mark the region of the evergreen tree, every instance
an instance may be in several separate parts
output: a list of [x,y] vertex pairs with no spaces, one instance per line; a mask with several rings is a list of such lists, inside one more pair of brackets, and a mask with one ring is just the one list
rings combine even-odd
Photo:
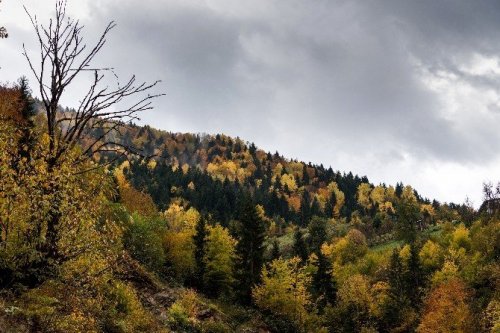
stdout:
[[336,204],[336,196],[334,192],[332,192],[328,201],[326,202],[325,207],[325,216],[329,218],[332,218],[334,214],[334,208]]
[[205,273],[205,262],[204,260],[206,252],[206,240],[208,233],[205,216],[202,216],[198,221],[196,227],[196,232],[193,238],[194,243],[195,247],[195,260],[196,264],[195,279],[195,284],[199,289],[203,290],[203,277]]
[[263,263],[265,231],[265,226],[257,211],[256,207],[251,197],[247,193],[244,197],[241,203],[239,217],[238,240],[237,248],[236,248],[238,259],[237,267],[238,287],[242,302],[249,302],[251,295],[251,288],[260,281],[261,270]]
[[317,254],[321,251],[321,247],[326,241],[326,220],[315,215],[311,220],[308,227],[309,233],[309,247],[311,251]]
[[307,171],[307,167],[304,163],[302,174],[303,172],[303,176],[302,180],[304,185],[309,185],[310,180],[309,175]]
[[23,76],[18,81],[17,88],[19,92],[19,100],[22,122],[19,126],[21,136],[20,137],[18,143],[18,155],[15,161],[14,167],[17,171],[18,165],[22,159],[30,160],[31,155],[37,141],[36,136],[33,132],[34,125],[33,118],[36,113],[34,106],[34,102],[31,96],[31,91],[29,87],[27,78]]
[[307,260],[309,255],[306,243],[304,241],[302,232],[300,228],[296,228],[296,230],[294,234],[294,239],[293,248],[292,248],[294,256],[298,256],[302,261],[304,264]]
[[272,245],[271,253],[270,257],[270,261],[276,260],[277,259],[281,257],[280,249],[278,240],[276,239],[274,239]]
[[405,294],[405,286],[404,267],[400,257],[398,249],[394,249],[390,259],[388,274],[389,292],[389,300],[386,306],[383,323],[387,326],[383,331],[388,331],[390,327],[396,327],[401,320],[401,316],[404,309],[408,305],[408,300]]
[[330,260],[320,251],[315,254],[317,255],[316,270],[312,280],[313,294],[317,300],[317,303],[319,311],[322,312],[326,305],[335,303],[337,290],[335,282],[332,277],[332,264]]
[[419,253],[419,249],[416,243],[412,243],[410,250],[410,256],[408,260],[407,267],[404,276],[405,288],[406,294],[411,302],[412,306],[417,306],[420,302],[421,289],[423,282],[423,271],[422,267],[420,263]]
[[306,226],[308,223],[311,217],[311,202],[310,195],[308,191],[304,191],[301,198],[300,213],[300,222],[301,226]]
[[395,192],[396,196],[399,198],[400,198],[403,191],[403,183],[398,182],[396,185]]
[[399,238],[403,240],[408,243],[412,243],[415,242],[417,235],[417,223],[420,218],[420,211],[416,201],[409,200],[402,197],[396,207],[397,219],[397,229]]
[[314,217],[315,216],[320,216],[322,215],[321,208],[319,202],[316,197],[313,200],[310,211],[310,216]]

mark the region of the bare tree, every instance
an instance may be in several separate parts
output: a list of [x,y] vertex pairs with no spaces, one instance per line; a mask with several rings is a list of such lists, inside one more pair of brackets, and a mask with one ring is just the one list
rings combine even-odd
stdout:
[[500,182],[498,182],[495,186],[492,182],[487,182],[483,183],[483,190],[484,200],[487,201],[492,200],[496,200],[500,199]]
[[[116,88],[110,88],[104,84],[105,74],[114,73],[112,68],[92,68],[92,62],[105,44],[109,32],[117,25],[112,21],[108,24],[100,36],[96,44],[90,47],[85,44],[82,35],[83,27],[79,21],[69,17],[66,12],[67,0],[59,0],[56,4],[55,18],[50,20],[48,26],[40,25],[36,17],[25,8],[38,38],[40,57],[40,67],[36,68],[24,45],[23,52],[36,79],[47,120],[47,130],[49,138],[49,155],[47,160],[50,168],[57,166],[62,156],[82,141],[80,140],[99,129],[99,135],[93,138],[83,147],[83,151],[75,163],[80,163],[95,153],[113,150],[123,155],[134,149],[117,142],[109,141],[109,134],[114,132],[120,135],[120,129],[126,124],[138,119],[138,113],[152,108],[151,100],[161,94],[147,94],[159,81],[151,83],[137,83],[134,75],[123,86],[118,82]],[[62,112],[59,108],[60,100],[68,86],[82,73],[91,73],[93,78],[91,84],[74,112]]]

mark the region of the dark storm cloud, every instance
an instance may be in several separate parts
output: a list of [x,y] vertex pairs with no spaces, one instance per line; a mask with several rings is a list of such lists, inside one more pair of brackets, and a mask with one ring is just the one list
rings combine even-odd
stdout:
[[[459,161],[488,159],[495,151],[491,145],[494,140],[479,133],[464,135],[462,125],[442,115],[444,106],[437,95],[426,87],[417,73],[422,68],[431,73],[445,71],[459,76],[468,83],[490,89],[498,86],[499,75],[470,75],[459,68],[474,54],[499,55],[499,6],[496,2],[404,1],[271,1],[264,15],[248,13],[244,7],[227,12],[221,3],[211,6],[210,2],[184,1],[146,2],[122,1],[113,6],[95,8],[94,23],[112,18],[119,23],[117,42],[112,42],[112,49],[125,53],[122,65],[117,57],[112,59],[119,68],[140,68],[141,73],[156,74],[164,79],[167,94],[155,116],[157,126],[169,128],[169,120],[185,129],[211,132],[224,131],[263,143],[276,132],[289,134],[283,140],[287,149],[296,153],[289,143],[292,137],[313,141],[325,132],[345,150],[355,146],[362,150],[376,150],[385,145],[397,147],[417,156]],[[488,135],[499,136],[487,130]]]
[[[115,19],[118,23],[100,60],[104,64],[115,66],[121,78],[135,72],[141,80],[161,79],[166,96],[157,102],[157,110],[144,115],[144,122],[167,130],[216,133],[222,132],[252,141],[269,150],[280,150],[284,155],[370,175],[393,175],[394,181],[404,177],[398,168],[405,164],[412,176],[428,165],[454,163],[474,167],[483,165],[500,158],[498,151],[500,116],[500,4],[497,0],[483,1],[430,1],[372,0],[368,1],[326,0],[257,0],[247,1],[219,0],[107,1],[89,1],[90,13],[84,20],[91,36],[101,30],[107,21]],[[437,179],[427,179],[422,182],[434,183]]]

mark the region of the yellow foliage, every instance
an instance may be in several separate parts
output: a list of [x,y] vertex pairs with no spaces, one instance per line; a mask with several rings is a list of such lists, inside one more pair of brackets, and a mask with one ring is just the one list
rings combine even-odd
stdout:
[[374,203],[380,205],[384,202],[386,201],[386,196],[385,194],[386,190],[383,186],[379,185],[380,186],[377,186],[371,191],[370,196],[370,200]]
[[434,218],[435,214],[435,212],[434,207],[430,204],[423,204],[420,209],[421,213],[425,216],[429,218]]
[[372,204],[370,200],[371,186],[369,183],[363,183],[358,186],[357,193],[357,201],[362,207],[366,209],[370,209],[372,206]]
[[455,278],[458,276],[458,268],[456,264],[451,261],[448,260],[444,262],[443,266],[440,271],[435,272],[431,279],[433,285],[438,285],[445,282]]
[[183,207],[177,203],[172,203],[164,214],[167,221],[168,231],[165,232],[163,243],[167,261],[171,264],[173,272],[178,279],[182,280],[193,273],[195,268],[195,262],[194,253],[195,247],[193,239],[195,232],[195,228],[200,218],[199,212],[193,207],[185,211]]
[[386,200],[389,201],[393,202],[397,199],[396,198],[395,188],[391,185],[386,189],[385,194]]
[[408,264],[411,254],[411,247],[409,244],[405,244],[401,250],[400,249],[399,255],[402,261],[405,265]]
[[282,174],[283,167],[281,163],[277,163],[275,167],[273,169],[273,174],[272,179],[273,181],[277,178],[275,177],[281,176],[281,172]]
[[296,162],[292,161],[288,163],[287,163],[286,167],[287,173],[293,175],[297,175],[302,176],[304,164],[300,162]]
[[253,288],[252,295],[255,303],[259,308],[267,310],[284,317],[292,321],[300,327],[303,327],[308,317],[309,307],[311,303],[311,296],[308,291],[311,282],[311,278],[306,272],[304,268],[300,266],[301,260],[297,257],[290,259],[278,259],[273,261],[268,267],[264,266],[262,273],[262,280],[261,284]]
[[335,182],[330,182],[327,187],[329,191],[335,195],[336,200],[336,204],[334,208],[333,216],[337,219],[340,215],[340,211],[343,206],[345,202],[345,197],[344,193],[340,190],[337,183]]
[[227,178],[231,181],[235,181],[237,179],[240,181],[242,181],[252,173],[249,171],[239,167],[234,161],[230,160],[224,160],[226,161],[215,162],[209,163],[206,170],[209,174],[218,179],[222,181]]
[[194,233],[194,229],[200,218],[199,212],[193,207],[189,208],[186,212],[184,209],[179,203],[172,203],[169,207],[163,214],[166,218],[169,229],[174,232],[186,231],[190,231]]
[[471,242],[469,235],[469,230],[462,224],[460,224],[454,231],[452,234],[451,245],[454,249],[465,248],[463,249],[467,250],[470,248]]
[[388,214],[395,214],[395,210],[392,203],[393,202],[387,201],[379,205],[379,211]]
[[210,226],[208,228],[208,234],[206,238],[206,250],[204,260],[206,266],[204,276],[203,276],[205,284],[211,288],[212,292],[217,294],[220,293],[228,292],[233,281],[234,261],[236,257],[236,247],[237,241],[232,237],[227,229],[218,224],[214,227]]
[[295,192],[297,190],[297,186],[294,175],[289,174],[285,174],[280,178],[280,182],[284,188],[285,184],[291,192]]
[[443,254],[441,248],[437,244],[430,240],[428,240],[424,245],[420,251],[419,256],[422,266],[428,270],[432,270],[436,269],[440,267],[443,259]]
[[353,262],[365,255],[368,249],[365,236],[359,231],[355,229],[351,229],[346,236],[341,238],[336,242],[332,245],[322,245],[322,251],[325,255],[329,257],[335,262],[340,265],[344,265],[348,263]]
[[163,246],[165,250],[165,255],[167,262],[169,262],[172,268],[175,277],[181,281],[194,272],[195,268],[195,259],[194,255],[195,247],[193,240],[193,236],[194,232],[188,231],[181,231],[177,232],[169,231],[165,233],[163,240]]
[[401,196],[402,199],[408,202],[411,202],[416,203],[417,201],[417,199],[414,193],[414,192],[413,188],[409,185],[408,185],[404,187]]
[[147,167],[149,168],[147,169],[154,170],[156,168],[157,164],[156,160],[152,159],[148,162]]
[[354,309],[362,309],[364,308],[369,309],[372,305],[374,303],[373,296],[371,293],[371,287],[368,280],[365,276],[359,274],[355,274],[349,278],[343,283],[339,289],[338,293],[338,297],[340,302],[342,306],[349,305],[354,306]]

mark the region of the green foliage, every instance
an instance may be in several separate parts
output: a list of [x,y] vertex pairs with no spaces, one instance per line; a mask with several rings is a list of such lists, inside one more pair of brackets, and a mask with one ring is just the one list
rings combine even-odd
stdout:
[[237,280],[238,284],[237,288],[241,298],[245,302],[249,302],[251,295],[251,288],[260,281],[260,277],[261,269],[263,264],[264,256],[265,227],[264,222],[258,212],[253,200],[249,197],[244,197],[240,208],[238,232],[238,242],[236,247],[237,261]]
[[294,233],[293,251],[293,255],[298,257],[304,262],[308,259],[309,253],[309,251],[302,232],[300,228],[297,227]]
[[234,279],[234,272],[235,252],[236,242],[230,235],[228,230],[219,225],[213,227],[209,227],[209,232],[206,238],[206,250],[204,258],[205,270],[203,277],[204,284],[206,292],[211,296],[219,296],[222,294],[228,295],[231,290]]
[[149,218],[143,217],[135,213],[131,218],[131,220],[126,226],[123,237],[124,246],[134,258],[150,269],[159,273],[163,271],[166,260],[166,256],[164,250],[162,242],[162,235],[164,232],[167,224],[159,218]]
[[253,299],[256,305],[262,309],[272,312],[276,316],[285,318],[293,322],[300,329],[304,329],[308,319],[311,302],[311,296],[308,291],[311,282],[311,278],[304,268],[300,264],[301,260],[297,257],[290,259],[278,259],[271,262],[269,268],[264,267],[262,273],[262,283],[254,288],[252,292]]

